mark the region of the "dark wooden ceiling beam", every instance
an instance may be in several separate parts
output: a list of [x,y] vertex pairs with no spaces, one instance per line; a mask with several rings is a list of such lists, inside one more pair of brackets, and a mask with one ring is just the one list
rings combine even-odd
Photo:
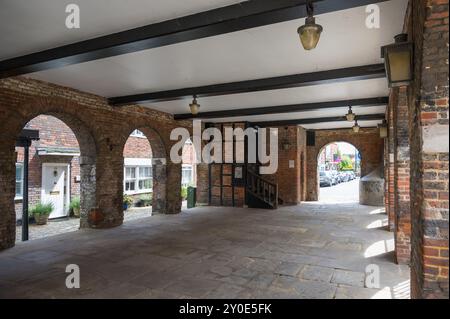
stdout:
[[160,102],[190,98],[195,94],[199,98],[252,92],[310,86],[333,83],[382,78],[386,76],[384,64],[375,64],[315,72],[268,78],[227,83],[179,89],[125,96],[109,98],[109,104],[117,106],[131,104],[143,104]]
[[234,117],[251,116],[260,115],[277,114],[310,111],[333,108],[339,108],[353,106],[366,107],[387,105],[389,101],[389,97],[378,97],[374,98],[370,98],[347,100],[331,101],[327,102],[311,103],[288,105],[284,105],[265,107],[226,110],[220,111],[202,112],[195,116],[190,113],[180,114],[175,114],[174,116],[175,120],[198,119],[225,118]]
[[[251,126],[260,127],[265,127],[288,126],[300,125],[315,124],[323,123],[340,122],[347,122],[346,117],[344,116],[339,116],[337,117],[330,117],[314,118],[300,119],[288,120],[274,121],[252,122],[250,124]],[[358,121],[369,121],[382,120],[386,118],[384,112],[379,114],[373,114],[356,116]]]
[[[91,39],[6,60],[0,62],[0,79],[20,75],[91,61],[145,50],[219,35],[277,23],[306,17],[306,0],[251,0],[224,7],[141,27]],[[352,8],[385,1],[387,0],[313,0],[316,15]]]

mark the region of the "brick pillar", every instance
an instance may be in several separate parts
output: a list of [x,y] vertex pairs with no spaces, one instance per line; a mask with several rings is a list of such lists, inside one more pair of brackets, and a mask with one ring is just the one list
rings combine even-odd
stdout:
[[410,211],[410,156],[408,110],[407,91],[406,86],[397,90],[397,102],[393,109],[394,117],[394,191],[395,237],[396,262],[400,263],[409,263],[410,259],[411,214]]
[[181,212],[182,201],[181,194],[181,178],[182,164],[176,164],[169,162],[166,167],[167,171],[167,198],[166,209],[165,214],[176,214]]
[[15,246],[16,230],[16,216],[14,207],[15,185],[15,162],[16,156],[13,148],[9,149],[4,148],[0,149],[0,224],[0,250],[1,250]]
[[196,193],[197,199],[197,205],[208,205],[209,203],[209,175],[208,164],[197,164],[197,189]]
[[448,262],[449,208],[448,204],[449,184],[448,166],[449,150],[449,142],[448,65],[448,0],[413,0],[412,21],[408,27],[409,38],[414,40],[415,50],[415,82],[411,85],[409,94],[410,104],[411,185],[411,216],[412,222],[411,245],[412,252],[411,259],[411,285],[413,298],[449,298]]
[[123,150],[111,141],[108,137],[99,146],[99,151],[97,156],[96,181],[96,189],[97,207],[90,210],[88,217],[88,226],[94,228],[107,228],[117,226],[123,224]]
[[304,145],[300,145],[300,135],[304,129],[299,127],[279,127],[278,130],[279,141],[278,160],[278,170],[276,174],[276,181],[278,184],[279,197],[282,199],[284,204],[291,205],[295,205],[301,203],[300,152],[301,154],[300,147]]
[[388,108],[387,112],[388,128],[388,137],[385,144],[386,154],[386,171],[387,175],[385,176],[386,188],[386,210],[388,217],[388,227],[390,231],[394,231],[396,218],[395,217],[395,204],[394,165],[394,161],[395,141],[394,118],[394,109],[397,104],[397,91],[391,90]]
[[167,183],[166,158],[153,158],[152,161],[153,190],[152,199],[152,214],[162,213],[166,213],[167,193]]
[[306,201],[318,201],[319,197],[319,186],[318,179],[319,181],[317,166],[317,161],[316,146],[307,146],[306,149],[307,173],[306,179],[307,187],[306,197]]
[[89,213],[92,209],[96,207],[96,160],[95,156],[80,156],[80,175],[81,179],[80,190],[80,228],[85,228],[89,227],[88,219]]

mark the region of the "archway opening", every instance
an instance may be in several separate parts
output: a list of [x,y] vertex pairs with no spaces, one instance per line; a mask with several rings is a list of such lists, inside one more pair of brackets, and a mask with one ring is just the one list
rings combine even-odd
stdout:
[[317,166],[319,186],[319,201],[324,202],[344,203],[351,202],[359,202],[359,180],[361,176],[361,155],[357,148],[350,143],[337,141],[328,144],[323,147],[319,153],[317,162]]
[[[197,173],[196,154],[194,146],[191,139],[188,139],[185,143],[182,150],[182,167],[181,182],[181,186],[182,208],[193,208],[191,207],[195,202],[195,190],[197,186]],[[195,189],[190,190],[191,187]],[[189,205],[187,204],[189,200]],[[193,193],[189,192],[193,191]],[[194,196],[194,198],[191,197]]]
[[157,213],[165,213],[167,208],[167,160],[165,147],[160,135],[154,129],[147,127],[140,127],[132,130],[123,146],[123,197],[124,219],[127,220],[148,217]]
[[[32,141],[28,149],[28,178],[25,182],[25,148],[21,146],[15,146],[16,155],[14,207],[16,220],[16,242],[26,238],[26,226],[23,230],[22,224],[28,221],[28,240],[37,239],[77,230],[81,227],[87,227],[87,221],[89,210],[96,206],[96,145],[89,130],[78,120],[68,115],[55,113],[37,115],[27,122],[22,129],[38,131],[39,140]],[[23,205],[26,205],[25,194],[28,194],[28,216],[23,216]]]
[[152,212],[153,194],[153,168],[152,162],[153,156],[152,147],[149,140],[142,130],[136,129],[129,136],[125,144],[123,152],[124,162],[123,182],[124,200],[124,221],[151,216]]

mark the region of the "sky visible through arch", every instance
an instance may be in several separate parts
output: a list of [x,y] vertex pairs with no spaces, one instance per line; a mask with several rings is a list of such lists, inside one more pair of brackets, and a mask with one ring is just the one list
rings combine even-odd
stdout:
[[346,155],[355,154],[355,147],[352,145],[348,143],[344,142],[339,142],[335,144],[337,144],[342,154],[348,154]]

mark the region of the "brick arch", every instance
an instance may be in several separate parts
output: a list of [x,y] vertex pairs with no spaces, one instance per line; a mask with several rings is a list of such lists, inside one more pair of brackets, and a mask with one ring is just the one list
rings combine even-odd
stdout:
[[28,122],[40,115],[49,115],[58,119],[70,128],[76,137],[80,148],[80,173],[81,179],[80,188],[81,210],[80,227],[88,227],[87,219],[89,211],[96,206],[96,170],[97,144],[91,129],[81,117],[75,111],[77,108],[77,104],[63,99],[53,98],[35,98],[29,100],[10,112],[5,124],[0,130],[0,137],[3,143],[0,149],[0,180],[6,181],[0,185],[0,204],[2,208],[0,211],[0,219],[3,220],[0,224],[6,223],[7,240],[1,244],[1,248],[5,248],[14,246],[15,240],[15,232],[16,216],[14,207],[15,185],[15,160],[10,160],[15,158],[15,142],[21,131]]
[[374,128],[362,128],[359,133],[353,133],[350,129],[334,130],[320,130],[316,131],[316,142],[314,146],[308,146],[307,149],[307,201],[317,201],[319,192],[318,174],[317,173],[318,157],[322,149],[327,145],[334,142],[345,142],[354,146],[361,153],[361,174],[363,177],[379,167],[382,163],[384,147],[384,142],[379,136],[378,130]]
[[[152,206],[152,213],[166,213],[168,204],[167,202],[168,182],[168,171],[167,167],[168,157],[168,153],[167,148],[161,136],[157,130],[147,125],[138,124],[134,127],[128,127],[123,135],[123,140],[119,142],[123,150],[130,135],[133,131],[137,129],[144,133],[150,145],[152,156],[152,169],[153,183]],[[122,173],[123,175],[123,168]]]

